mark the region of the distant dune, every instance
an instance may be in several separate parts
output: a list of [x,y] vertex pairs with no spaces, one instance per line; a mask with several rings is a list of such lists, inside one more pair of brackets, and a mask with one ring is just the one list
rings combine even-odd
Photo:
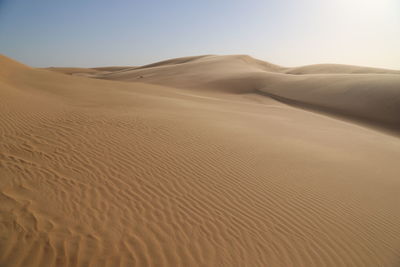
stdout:
[[0,212],[0,266],[319,266],[372,266],[397,267],[400,263],[400,178],[400,75],[400,71],[328,64],[288,68],[261,61],[245,55],[225,56],[206,55],[168,60],[140,67],[60,68],[34,69],[0,55]]
[[[318,111],[326,112],[338,116],[399,132],[400,128],[400,71],[353,66],[329,64],[314,65],[295,68],[285,68],[255,59],[248,56],[240,55],[238,56],[209,56],[189,57],[169,60],[140,67],[122,67],[113,71],[95,73],[92,77],[106,79],[124,81],[137,81],[165,85],[187,89],[191,88],[236,93],[260,93],[289,104]],[[85,74],[88,70],[78,70],[73,74]],[[72,72],[59,69],[67,74]]]

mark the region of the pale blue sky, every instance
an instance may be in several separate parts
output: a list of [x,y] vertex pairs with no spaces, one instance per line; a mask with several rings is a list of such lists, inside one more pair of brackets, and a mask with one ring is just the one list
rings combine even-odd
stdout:
[[400,69],[400,0],[191,0],[114,0],[0,0],[0,53],[32,66],[72,66],[141,65],[165,59],[191,55],[212,54],[249,54],[257,58],[286,66],[293,66],[320,63],[338,63],[373,66]]

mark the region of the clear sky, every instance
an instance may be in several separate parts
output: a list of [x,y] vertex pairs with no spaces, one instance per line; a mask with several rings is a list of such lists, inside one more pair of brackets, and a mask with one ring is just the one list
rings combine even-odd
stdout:
[[208,54],[249,54],[257,58],[285,66],[294,66],[318,63],[339,63],[372,66],[400,69],[400,0],[140,0],[0,0],[0,53],[32,66],[72,66],[141,65],[165,59],[184,56]]

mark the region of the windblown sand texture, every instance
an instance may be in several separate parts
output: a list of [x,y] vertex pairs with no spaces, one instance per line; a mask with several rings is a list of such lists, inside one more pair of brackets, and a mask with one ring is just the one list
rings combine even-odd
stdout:
[[205,56],[174,59],[140,67],[117,67],[88,69],[74,68],[33,69],[0,55],[0,266],[291,266],[372,266],[395,267],[400,265],[400,71],[337,65],[317,65],[294,68],[284,68],[245,56]]

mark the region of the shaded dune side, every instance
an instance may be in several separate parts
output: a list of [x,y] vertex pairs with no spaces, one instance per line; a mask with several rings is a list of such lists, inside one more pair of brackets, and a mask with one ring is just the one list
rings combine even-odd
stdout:
[[371,74],[365,75],[361,74],[347,75],[339,75],[304,75],[300,78],[277,75],[272,76],[265,80],[265,86],[259,89],[260,92],[275,99],[286,103],[351,119],[392,131],[398,134],[400,133],[400,75],[381,74],[381,75]]
[[[400,231],[398,163],[400,144],[396,138],[274,102],[268,105],[246,100],[239,94],[209,94],[207,99],[202,93],[146,84],[98,80],[64,75],[2,62],[7,75],[0,75],[0,138],[0,176],[5,178],[0,179],[0,266],[276,266],[281,267],[344,266],[397,266],[400,258],[399,241]],[[224,85],[218,79],[216,87]]]
[[335,64],[314,64],[316,65],[311,65],[299,67],[290,68],[284,72],[290,74],[294,74],[298,75],[305,74],[400,74],[400,71],[394,70],[376,68],[357,66],[347,65]]

